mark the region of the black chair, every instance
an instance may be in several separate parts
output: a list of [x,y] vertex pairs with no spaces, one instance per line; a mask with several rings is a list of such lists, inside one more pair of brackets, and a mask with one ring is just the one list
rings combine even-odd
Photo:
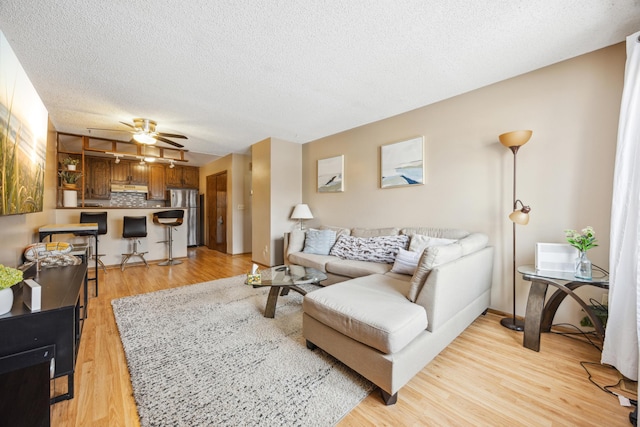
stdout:
[[[81,212],[80,217],[80,223],[98,223],[98,235],[103,235],[107,234],[107,212]],[[106,268],[100,257],[105,256],[105,254],[93,254],[94,247],[95,247],[92,241],[93,234],[90,234],[81,232],[77,232],[73,235],[80,236],[89,236],[89,243],[88,248],[90,260],[97,260],[98,263],[102,268],[105,273],[107,272]]]
[[168,243],[169,255],[167,260],[158,264],[161,266],[168,266],[180,264],[182,263],[182,261],[172,259],[172,231],[174,227],[180,226],[183,222],[184,214],[184,210],[179,209],[175,210],[172,210],[156,212],[153,215],[153,221],[155,224],[165,226],[168,231],[168,240],[157,242],[160,243]]
[[147,236],[147,225],[146,216],[123,216],[123,237],[129,239],[133,242],[133,251],[130,253],[123,254],[123,259],[121,265],[121,270],[124,271],[127,261],[132,257],[140,257],[142,260],[148,269],[150,267],[144,257],[147,252],[138,252],[138,243],[140,243],[139,238]]

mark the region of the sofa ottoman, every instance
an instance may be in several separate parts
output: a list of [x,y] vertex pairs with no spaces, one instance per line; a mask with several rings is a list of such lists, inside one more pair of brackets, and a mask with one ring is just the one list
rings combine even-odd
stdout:
[[[410,302],[405,296],[410,286],[409,282],[377,274],[340,283],[309,293],[303,300],[303,311],[333,329],[355,340],[385,353],[392,353],[400,350],[427,328],[427,317],[425,309],[421,306]],[[359,304],[351,304],[355,300]]]

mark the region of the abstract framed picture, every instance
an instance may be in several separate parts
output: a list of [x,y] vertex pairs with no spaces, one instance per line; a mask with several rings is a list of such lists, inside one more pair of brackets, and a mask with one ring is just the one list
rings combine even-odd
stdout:
[[0,201],[0,215],[12,215],[43,211],[44,180],[48,115],[47,111],[3,34],[0,31]]
[[424,185],[424,138],[421,136],[410,139],[381,146],[381,188],[387,188],[403,186]]
[[344,192],[344,155],[334,157],[318,160],[318,179],[317,184],[318,192],[323,193]]

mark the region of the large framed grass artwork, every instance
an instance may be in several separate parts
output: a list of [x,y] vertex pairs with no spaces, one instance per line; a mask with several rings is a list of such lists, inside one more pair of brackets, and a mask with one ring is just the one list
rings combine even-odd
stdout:
[[424,138],[420,136],[413,138],[381,146],[381,188],[387,188],[405,186],[424,185]]
[[324,193],[343,192],[344,190],[344,155],[318,160],[318,178],[317,182],[318,188],[318,192]]
[[48,113],[4,35],[0,31],[0,197],[0,215],[12,215],[43,211],[44,181]]

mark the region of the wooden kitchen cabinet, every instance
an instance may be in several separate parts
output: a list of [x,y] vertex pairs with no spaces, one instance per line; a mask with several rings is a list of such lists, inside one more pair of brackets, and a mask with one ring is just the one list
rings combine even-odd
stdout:
[[141,164],[137,161],[121,160],[120,163],[114,163],[111,172],[111,184],[125,184],[148,185],[149,177],[148,178],[149,170],[147,164]]
[[85,199],[110,199],[110,184],[112,161],[110,158],[96,157],[87,157],[85,159],[85,169],[86,173],[85,182]]
[[199,170],[197,167],[181,166],[176,166],[173,168],[166,167],[166,186],[169,188],[186,188],[199,189]]
[[111,173],[111,184],[125,184],[129,183],[129,162],[122,160],[118,163],[114,162]]
[[185,166],[183,169],[183,188],[190,188],[199,189],[199,169],[196,167],[192,167]]
[[166,196],[165,175],[165,166],[162,164],[150,164],[149,167],[148,192],[148,200],[165,200]]

